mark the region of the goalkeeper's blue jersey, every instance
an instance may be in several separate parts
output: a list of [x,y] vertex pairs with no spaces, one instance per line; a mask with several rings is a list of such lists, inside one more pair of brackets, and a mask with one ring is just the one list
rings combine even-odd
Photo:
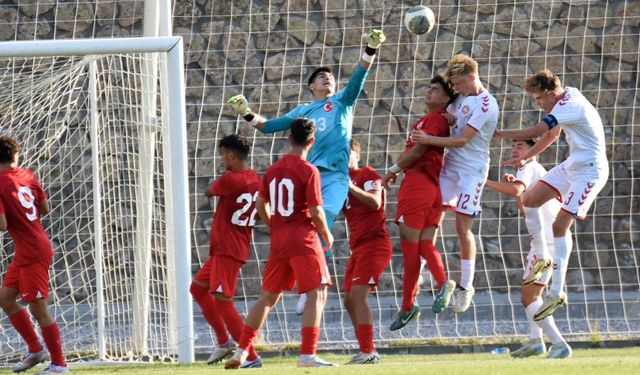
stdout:
[[369,71],[358,64],[348,83],[344,88],[328,98],[299,105],[285,115],[278,118],[266,121],[261,131],[265,133],[271,133],[290,129],[291,122],[297,118],[304,117],[315,120],[317,126],[314,144],[310,150],[306,160],[319,168],[342,173],[348,176],[348,166],[350,143],[353,121],[353,111],[355,102],[362,90]]

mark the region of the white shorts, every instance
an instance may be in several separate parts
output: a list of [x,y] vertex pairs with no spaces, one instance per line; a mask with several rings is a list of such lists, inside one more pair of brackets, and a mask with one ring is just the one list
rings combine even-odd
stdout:
[[[534,251],[530,251],[527,257],[527,263],[525,267],[524,272],[522,276],[522,280],[525,280],[529,275],[532,272],[533,266],[538,258],[538,257]],[[552,268],[556,266],[554,265],[543,273],[539,280],[534,282],[534,284],[546,286],[549,282],[551,278],[552,274]]]
[[461,173],[449,169],[443,168],[440,175],[440,187],[442,198],[443,206],[451,208],[457,212],[471,217],[475,217],[479,215],[481,211],[481,200],[483,189],[487,176],[463,172]]
[[590,168],[578,169],[567,169],[564,162],[550,170],[540,181],[546,184],[555,190],[562,202],[561,209],[571,214],[575,217],[581,220],[585,218],[590,207],[598,194],[606,184],[609,174],[608,164],[604,164],[600,166],[596,165]]

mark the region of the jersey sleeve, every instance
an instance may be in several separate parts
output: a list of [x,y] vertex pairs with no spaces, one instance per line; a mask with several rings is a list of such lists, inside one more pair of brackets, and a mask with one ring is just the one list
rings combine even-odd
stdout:
[[363,177],[363,190],[367,192],[381,190],[381,178],[375,170],[371,168],[367,168],[366,173]]
[[265,174],[264,178],[261,180],[258,191],[259,192],[259,196],[263,198],[265,201],[269,202],[270,200],[270,196],[267,181],[267,174]]
[[305,197],[309,207],[322,206],[323,202],[321,192],[321,185],[320,174],[317,168],[313,167],[312,172],[308,181],[307,180],[306,192],[305,190],[306,195]]
[[449,125],[447,119],[443,116],[433,116],[428,122],[426,127],[427,128],[423,130],[428,134],[439,137],[449,137]]
[[489,123],[492,116],[492,109],[489,100],[490,100],[488,96],[483,96],[482,98],[478,98],[477,102],[472,110],[472,113],[466,125],[467,125],[478,131],[485,125]]
[[543,120],[548,125],[550,129],[554,127],[559,124],[568,123],[574,122],[578,120],[581,112],[575,109],[571,102],[566,102],[561,100],[556,104],[552,110]]
[[354,71],[347,84],[339,94],[340,95],[339,99],[345,104],[349,106],[353,105],[362,91],[364,87],[365,82],[369,72],[369,70],[363,67],[358,63]]
[[303,104],[297,106],[282,116],[277,118],[266,121],[260,131],[264,133],[273,133],[275,132],[289,130],[292,122],[297,118],[300,117],[300,110],[307,104]]
[[229,174],[225,172],[222,176],[212,183],[211,188],[212,192],[214,196],[224,196],[229,194],[230,190],[232,190],[233,185],[230,180],[231,180]]
[[534,179],[533,170],[532,168],[529,168],[525,165],[524,167],[518,169],[517,173],[516,171],[515,181],[513,182],[522,184],[525,188],[525,190],[529,188],[532,184]]

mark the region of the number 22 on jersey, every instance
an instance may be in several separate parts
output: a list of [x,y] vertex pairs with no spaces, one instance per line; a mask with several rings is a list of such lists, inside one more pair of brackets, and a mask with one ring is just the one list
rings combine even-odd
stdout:
[[[255,226],[255,218],[257,211],[255,207],[255,202],[258,196],[258,191],[253,194],[247,193],[240,194],[236,199],[236,203],[240,204],[244,203],[243,207],[233,212],[231,220],[232,224],[240,226]],[[244,218],[241,217],[252,208],[250,207],[254,207],[250,215]]]

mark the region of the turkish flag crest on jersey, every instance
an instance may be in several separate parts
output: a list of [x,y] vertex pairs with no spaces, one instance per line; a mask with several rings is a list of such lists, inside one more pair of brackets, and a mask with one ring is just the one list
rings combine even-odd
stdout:
[[334,105],[330,102],[327,102],[326,104],[325,102],[324,109],[326,112],[330,112],[332,110],[333,106]]

